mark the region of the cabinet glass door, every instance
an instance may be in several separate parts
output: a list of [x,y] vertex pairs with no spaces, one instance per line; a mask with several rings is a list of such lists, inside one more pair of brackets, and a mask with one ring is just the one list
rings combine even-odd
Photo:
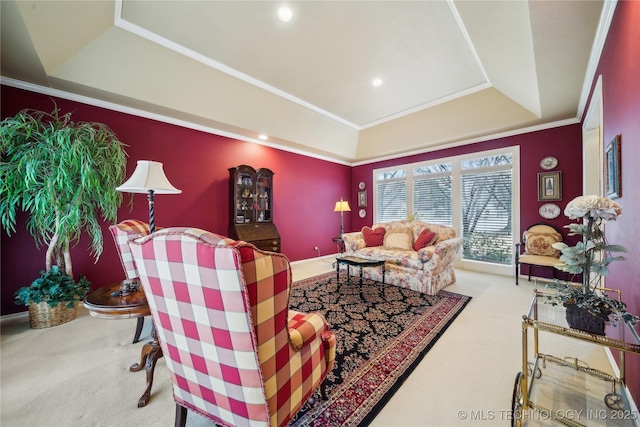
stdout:
[[268,222],[272,221],[272,177],[267,175],[259,174],[257,175],[256,198],[256,221],[261,222]]
[[235,198],[236,208],[236,213],[235,222],[238,223],[252,222],[254,219],[254,197],[253,190],[254,188],[253,175],[247,172],[237,172],[237,181],[235,186],[236,192]]

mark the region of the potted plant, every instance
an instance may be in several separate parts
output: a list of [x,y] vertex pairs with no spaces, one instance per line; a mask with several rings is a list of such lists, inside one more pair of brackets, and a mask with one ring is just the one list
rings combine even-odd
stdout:
[[571,327],[604,336],[604,326],[606,321],[611,321],[614,325],[619,321],[629,321],[634,325],[640,318],[627,312],[624,303],[596,289],[600,285],[601,279],[609,273],[609,264],[615,261],[625,260],[624,256],[614,256],[613,252],[627,252],[623,246],[608,244],[602,226],[608,220],[616,220],[622,212],[620,205],[607,198],[591,195],[577,197],[567,204],[564,213],[571,219],[580,219],[582,223],[573,223],[564,227],[570,229],[569,236],[581,234],[582,240],[572,247],[563,242],[555,243],[551,246],[561,251],[560,262],[555,268],[574,274],[582,274],[582,286],[577,286],[556,280],[552,287],[557,288],[557,293],[548,297],[551,304],[555,305],[561,302],[567,307],[567,321]]
[[[51,113],[27,109],[0,121],[0,222],[9,235],[15,231],[16,215],[19,210],[27,213],[27,229],[34,238],[37,246],[43,244],[47,246],[45,258],[45,274],[57,266],[55,276],[59,273],[74,278],[73,267],[69,249],[71,244],[78,241],[83,230],[89,234],[91,255],[97,260],[102,252],[103,240],[99,217],[112,223],[117,221],[117,210],[122,201],[122,194],[114,189],[124,181],[126,169],[126,154],[122,144],[113,132],[105,124],[71,121],[71,113],[61,114],[57,104]],[[61,301],[66,303],[77,302],[77,298],[67,299],[71,293],[64,292]],[[81,296],[84,285],[82,279],[76,286]],[[57,278],[61,283],[68,284],[68,279]],[[37,279],[32,286],[41,286]],[[28,295],[24,291],[18,295]]]
[[84,299],[90,289],[90,282],[82,275],[77,282],[54,265],[50,270],[41,272],[41,277],[36,279],[30,286],[19,288],[15,295],[16,303],[29,307],[31,328],[43,328],[62,324],[74,319],[76,315],[78,302]]

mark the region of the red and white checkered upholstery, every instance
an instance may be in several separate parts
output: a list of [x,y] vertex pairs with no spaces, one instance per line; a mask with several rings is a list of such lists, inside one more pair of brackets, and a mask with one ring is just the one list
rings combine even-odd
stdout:
[[148,236],[131,241],[130,245],[155,323],[173,385],[175,401],[182,406],[198,412],[226,426],[285,426],[321,383],[333,366],[335,355],[335,338],[322,315],[300,313],[288,310],[291,273],[288,259],[283,254],[260,251],[251,244],[232,240],[203,230],[188,228],[167,228]]
[[132,256],[128,241],[136,238],[150,234],[150,225],[141,221],[132,219],[123,221],[118,224],[110,226],[109,229],[114,239],[121,261],[125,273],[126,279],[133,279],[138,277],[137,268]]

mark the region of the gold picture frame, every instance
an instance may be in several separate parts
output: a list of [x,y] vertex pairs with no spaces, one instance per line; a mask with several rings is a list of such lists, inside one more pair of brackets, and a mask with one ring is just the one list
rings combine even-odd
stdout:
[[561,172],[557,171],[558,172],[550,172],[538,173],[538,201],[558,201],[562,200],[562,193]]

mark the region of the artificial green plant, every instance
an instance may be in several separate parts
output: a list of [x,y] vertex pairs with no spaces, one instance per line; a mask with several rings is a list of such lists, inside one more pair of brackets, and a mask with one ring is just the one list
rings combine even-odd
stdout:
[[580,220],[580,223],[572,223],[566,226],[569,230],[568,236],[578,235],[582,236],[582,240],[577,242],[573,247],[562,242],[554,243],[553,247],[561,251],[560,262],[555,268],[576,275],[582,274],[582,286],[574,286],[565,282],[557,281],[551,286],[557,288],[557,294],[549,298],[554,305],[559,301],[565,304],[575,304],[588,310],[594,315],[610,315],[614,324],[619,320],[628,321],[634,324],[638,322],[640,318],[626,311],[626,304],[596,289],[601,285],[602,278],[608,275],[611,262],[626,260],[623,256],[613,254],[627,251],[625,247],[608,243],[604,231],[604,222],[618,219],[616,218],[623,213],[620,205],[608,198],[590,195],[577,197],[567,204],[564,212],[567,217]]
[[34,238],[37,246],[43,244],[47,246],[45,261],[47,273],[55,265],[67,275],[73,278],[73,267],[69,249],[72,243],[77,243],[83,230],[90,236],[90,253],[97,260],[102,252],[103,240],[99,217],[113,224],[117,219],[117,210],[122,201],[122,194],[114,189],[125,179],[126,157],[124,147],[113,131],[103,124],[71,121],[71,113],[61,114],[57,104],[51,113],[26,109],[0,122],[0,218],[3,229],[9,234],[15,231],[17,211],[27,212],[27,229]]

